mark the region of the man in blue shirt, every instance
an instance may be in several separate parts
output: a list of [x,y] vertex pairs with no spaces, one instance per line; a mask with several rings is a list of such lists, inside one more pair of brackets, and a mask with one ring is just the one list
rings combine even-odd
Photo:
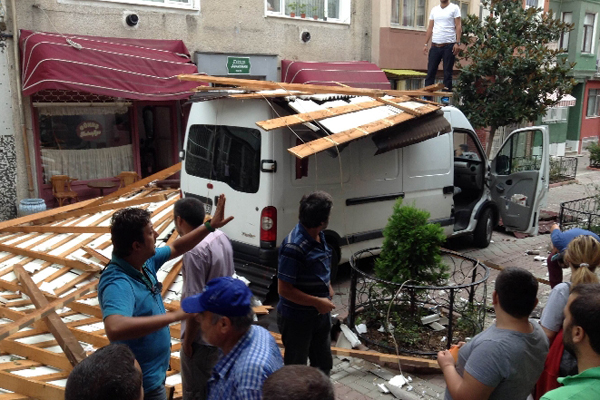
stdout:
[[596,240],[600,241],[600,237],[593,232],[579,228],[573,228],[562,232],[559,225],[555,223],[551,227],[551,240],[553,248],[551,253],[548,258],[547,263],[549,275],[549,279],[551,288],[562,282],[563,278],[563,274],[562,269],[567,267],[562,261],[562,257],[570,242],[576,237],[585,235],[594,237]]
[[286,365],[295,364],[306,365],[308,358],[311,366],[319,368],[328,376],[332,367],[331,340],[330,336],[331,324],[330,311],[336,307],[331,300],[334,294],[330,281],[332,251],[327,245],[322,231],[327,228],[333,202],[330,195],[321,191],[304,196],[300,201],[299,214],[299,222],[282,243],[279,253],[278,288],[280,299],[277,309],[278,313],[278,324],[285,350],[284,361]]
[[215,366],[208,382],[208,400],[260,400],[262,396],[262,386],[267,377],[284,365],[281,354],[273,337],[265,328],[252,325],[254,313],[251,307],[252,291],[241,281],[231,277],[220,277],[209,281],[203,293],[185,298],[181,304],[184,311],[195,314],[195,317],[201,328],[202,339],[209,344],[218,347],[223,354]]
[[110,341],[124,343],[130,347],[141,367],[143,375],[144,398],[148,400],[167,399],[164,385],[170,357],[170,341],[169,324],[187,318],[186,313],[180,309],[174,312],[165,313],[161,292],[162,284],[157,280],[156,272],[168,260],[177,257],[190,250],[212,231],[228,223],[234,217],[224,218],[225,197],[221,195],[213,219],[167,246],[156,249],[155,242],[158,235],[151,222],[151,215],[148,211],[138,208],[127,208],[114,213],[111,222],[111,237],[113,245],[113,257],[101,275],[98,290],[99,301],[102,310],[106,334]]

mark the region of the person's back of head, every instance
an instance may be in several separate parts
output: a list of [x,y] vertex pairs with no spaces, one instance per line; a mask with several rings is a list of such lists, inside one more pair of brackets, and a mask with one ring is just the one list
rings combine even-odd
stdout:
[[570,242],[567,248],[564,256],[564,260],[572,269],[572,274],[571,279],[572,287],[585,283],[598,283],[599,279],[595,272],[597,266],[600,265],[600,243],[593,236],[583,235],[577,237]]
[[199,200],[195,198],[190,197],[186,197],[177,201],[174,205],[174,214],[175,218],[180,217],[186,222],[194,229],[198,227],[204,223],[205,213],[205,207],[203,203]]
[[[590,346],[595,353],[600,356],[600,283],[595,283],[591,284],[582,284],[575,286],[570,294],[574,297],[569,306],[569,312],[571,317],[569,327],[578,326],[582,328],[589,339]],[[566,334],[565,336],[571,336]]]
[[500,306],[506,313],[515,318],[526,318],[531,314],[537,303],[538,282],[530,272],[521,268],[515,267],[508,267],[500,272],[495,283],[495,288]]
[[273,373],[265,380],[262,392],[262,400],[334,400],[335,396],[333,386],[330,380],[323,372],[316,368],[303,365],[287,365]]
[[119,257],[123,258],[129,256],[132,251],[132,247],[134,242],[144,243],[144,229],[151,221],[151,215],[149,211],[139,208],[126,208],[116,212],[111,219],[111,238],[113,245],[113,252]]
[[98,350],[74,367],[67,380],[65,391],[65,400],[139,400],[143,399],[142,380],[142,372],[131,350],[124,344],[111,344]]
[[321,191],[316,191],[302,197],[299,208],[299,222],[306,228],[317,228],[323,223],[328,221],[331,209],[333,205],[333,198],[328,193]]

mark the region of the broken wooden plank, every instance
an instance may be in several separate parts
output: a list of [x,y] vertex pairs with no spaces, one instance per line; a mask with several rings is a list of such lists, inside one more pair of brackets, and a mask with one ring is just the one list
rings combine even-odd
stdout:
[[65,206],[52,209],[21,217],[1,222],[0,223],[0,232],[4,228],[37,221],[39,219],[43,218],[68,211],[77,209],[82,208],[93,202],[95,199],[88,200],[82,201]]
[[87,206],[88,208],[92,208],[100,205],[112,199],[117,198],[134,190],[142,187],[156,180],[160,180],[165,179],[181,170],[181,162],[180,162],[172,166],[147,177],[116,191],[98,199]]
[[404,112],[406,112],[416,117],[422,116],[428,112],[434,111],[440,107],[436,107],[435,109],[430,109],[430,106],[423,106],[416,109],[410,108],[384,98],[376,98],[377,101],[390,106],[398,109]]
[[36,224],[44,224],[68,218],[81,216],[89,214],[93,214],[104,211],[129,207],[141,204],[159,202],[167,200],[167,196],[163,194],[147,197],[120,202],[115,202],[93,207],[87,207],[82,210],[77,210],[42,218],[35,221]]
[[[381,101],[366,101],[365,102],[355,103],[337,107],[333,107],[304,113],[295,114],[278,118],[257,122],[256,124],[263,129],[267,131],[287,126],[291,126],[303,123],[321,120],[332,117],[383,106]],[[403,96],[404,97],[391,100],[392,103],[405,101],[409,101],[411,98]]]
[[102,254],[96,250],[87,246],[83,246],[82,248],[86,253],[95,258],[105,265],[107,265],[110,261],[110,259],[106,257]]
[[171,269],[163,281],[162,292],[161,294],[163,298],[165,297],[174,280],[175,280],[181,270],[183,263],[183,258],[181,258]]
[[54,352],[34,346],[8,339],[0,340],[0,350],[12,354],[16,354],[41,363],[63,370],[68,371],[72,370],[72,366],[65,356],[64,354]]
[[[70,362],[73,367],[85,359],[86,355],[80,344],[59,316],[53,310],[45,319],[46,324]],[[22,266],[17,264],[13,269],[25,291],[35,306],[39,309],[46,307],[49,303],[39,288]]]
[[52,256],[44,253],[26,249],[0,244],[0,251],[5,251],[17,255],[29,257],[36,259],[40,259],[46,261],[56,264],[62,265],[69,268],[73,268],[88,272],[91,271],[95,271],[96,269],[81,262],[82,261],[73,260],[55,256]]
[[0,371],[0,379],[2,382],[2,387],[13,392],[42,400],[64,400],[64,388],[48,383],[22,377],[8,372]]
[[292,91],[287,92],[273,93],[256,93],[236,94],[232,94],[227,97],[238,99],[254,99],[275,98],[281,97],[298,96],[303,96],[312,94],[308,92]]
[[11,323],[5,324],[0,326],[0,342],[8,336],[17,332],[21,329],[28,326],[52,313],[79,298],[94,289],[98,286],[99,281],[95,280],[65,297],[59,298],[53,301],[43,308],[35,311]]
[[380,130],[391,127],[414,118],[413,116],[407,113],[401,113],[396,115],[381,119],[368,124],[353,128],[305,143],[288,149],[289,152],[299,158],[303,158],[325,150],[369,135]]
[[86,226],[62,226],[40,225],[34,225],[32,226],[22,226],[8,227],[2,229],[7,232],[31,233],[29,232],[54,233],[75,233],[79,234],[90,233],[110,233],[110,227]]

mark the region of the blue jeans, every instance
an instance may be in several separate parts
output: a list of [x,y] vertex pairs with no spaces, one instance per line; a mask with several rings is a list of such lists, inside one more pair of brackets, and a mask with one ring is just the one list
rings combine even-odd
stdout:
[[452,92],[452,75],[455,58],[454,54],[452,52],[454,44],[448,44],[442,47],[435,47],[433,45],[430,49],[428,59],[428,69],[427,76],[425,80],[425,87],[434,84],[439,65],[443,60],[443,67],[444,77],[443,82],[448,91]]
[[144,395],[144,400],[166,400],[167,398],[165,385],[164,387],[164,384],[149,392],[145,392]]

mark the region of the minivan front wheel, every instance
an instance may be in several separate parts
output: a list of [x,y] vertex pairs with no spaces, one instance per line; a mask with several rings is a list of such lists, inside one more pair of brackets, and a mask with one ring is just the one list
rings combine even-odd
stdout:
[[492,211],[490,208],[486,208],[482,213],[479,219],[476,227],[473,233],[473,241],[476,246],[482,248],[488,247],[491,241],[494,224],[494,216]]

